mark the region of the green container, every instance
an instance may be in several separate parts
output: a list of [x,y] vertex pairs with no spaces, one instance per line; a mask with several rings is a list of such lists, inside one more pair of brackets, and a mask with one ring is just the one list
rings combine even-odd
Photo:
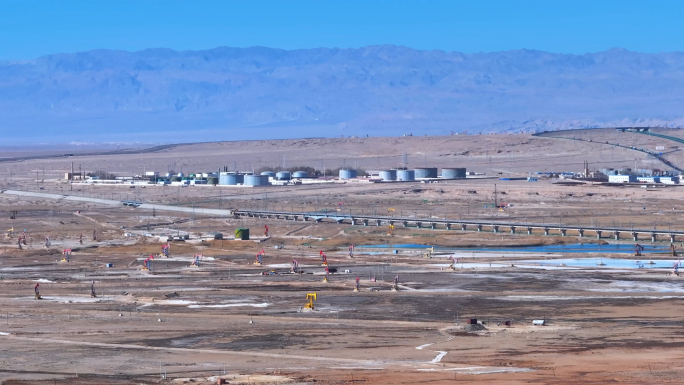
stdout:
[[249,240],[249,229],[247,228],[239,228],[235,230],[235,239],[238,240]]

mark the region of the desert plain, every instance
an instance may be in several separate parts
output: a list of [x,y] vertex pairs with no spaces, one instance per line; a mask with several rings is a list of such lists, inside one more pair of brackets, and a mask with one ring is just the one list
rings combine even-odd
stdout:
[[[673,270],[684,235],[672,243],[668,237],[638,239],[645,248],[643,256],[634,256],[634,239],[570,232],[564,236],[556,228],[563,225],[684,231],[681,185],[614,185],[589,181],[574,182],[539,173],[582,172],[585,160],[591,168],[665,168],[657,158],[623,146],[653,149],[663,147],[667,161],[684,167],[677,141],[605,128],[547,135],[459,135],[444,137],[351,138],[185,144],[151,150],[129,149],[121,153],[54,149],[5,149],[1,155],[0,228],[6,233],[0,244],[0,381],[4,384],[205,384],[222,382],[234,384],[429,384],[468,383],[496,384],[681,383],[684,378],[684,307],[684,279]],[[146,171],[203,172],[229,167],[250,171],[271,167],[352,168],[375,170],[399,167],[464,167],[478,175],[456,180],[374,183],[364,181],[257,187],[219,186],[98,185],[63,179],[73,166],[76,170],[103,171],[117,175],[143,175]],[[236,215],[241,210],[316,212],[436,220],[546,224],[551,233],[466,228],[371,225]],[[250,228],[250,240],[233,240],[237,228]],[[158,255],[166,242],[170,244],[168,257]],[[127,199],[145,203],[136,207],[121,204]],[[662,130],[668,136],[679,137],[679,130]],[[63,261],[63,250],[72,250],[68,262]],[[155,256],[147,270],[142,267],[150,255]],[[306,295],[316,293],[312,310]],[[507,204],[505,210],[491,206],[494,202]],[[520,179],[538,174],[537,182]],[[27,241],[19,248],[18,237],[24,235]],[[34,298],[36,283],[42,299]]]

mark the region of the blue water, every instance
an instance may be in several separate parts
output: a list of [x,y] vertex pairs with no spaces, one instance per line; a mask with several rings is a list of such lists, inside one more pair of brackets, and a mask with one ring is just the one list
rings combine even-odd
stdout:
[[[477,247],[469,248],[447,247],[435,247],[435,249],[446,250],[473,251],[506,252],[524,252],[547,253],[619,253],[634,254],[634,244],[606,244],[602,245],[589,243],[585,244],[578,244],[545,245],[540,246],[498,247]],[[425,249],[431,246],[416,244],[396,244],[386,245],[378,245],[358,246],[361,248],[390,248]],[[645,247],[642,253],[666,253],[670,251],[670,246],[641,244]]]
[[[369,245],[357,246],[360,248],[429,248],[432,247],[427,245],[413,244],[394,244],[390,245],[384,244],[386,245]],[[436,249],[441,247],[435,247]]]
[[[516,261],[516,264],[521,264],[526,263],[547,266],[558,266],[562,263],[569,267],[595,267],[618,268],[661,268],[672,269],[677,260],[663,260],[659,259],[651,260],[649,259],[639,260],[615,259],[609,258],[584,258],[580,259],[565,259],[543,260],[534,260]],[[604,264],[604,266],[599,266],[600,262]]]

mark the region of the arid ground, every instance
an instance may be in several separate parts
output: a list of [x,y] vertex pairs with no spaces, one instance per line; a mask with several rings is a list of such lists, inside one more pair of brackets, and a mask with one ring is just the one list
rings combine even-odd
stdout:
[[[4,384],[184,384],[235,383],[254,384],[428,384],[467,383],[502,384],[681,383],[684,378],[684,301],[684,278],[673,274],[669,239],[640,239],[650,253],[637,258],[632,252],[634,242],[626,237],[619,241],[624,254],[610,248],[615,239],[536,232],[499,233],[396,226],[390,236],[387,227],[212,215],[122,206],[124,199],[192,208],[315,211],[391,215],[412,218],[443,218],[684,230],[681,186],[614,186],[596,183],[566,184],[544,177],[537,182],[498,180],[539,171],[581,171],[586,159],[592,168],[664,168],[658,160],[639,152],[598,143],[601,139],[650,147],[663,145],[673,152],[668,159],[678,165],[678,143],[632,133],[599,130],[580,133],[593,142],[524,135],[322,139],[182,145],[151,153],[77,156],[2,161],[0,168],[4,181],[0,201],[0,228],[7,233],[0,244],[0,382]],[[72,166],[130,176],[148,171],[211,171],[234,164],[243,171],[266,166],[357,167],[368,170],[395,167],[407,158],[410,166],[463,167],[486,176],[435,183],[336,183],[294,186],[245,187],[105,186],[70,184],[63,179]],[[189,236],[186,240],[171,241],[169,257],[160,257],[161,236]],[[572,253],[545,246],[583,244],[587,252]],[[239,226],[251,229],[249,242],[231,239]],[[498,202],[511,205],[503,211],[491,207],[496,183]],[[572,261],[600,257],[602,262],[580,266]],[[313,312],[305,308],[308,293],[316,293]],[[141,268],[149,254],[156,254],[149,271]],[[330,272],[326,283],[321,251],[326,255]],[[62,262],[64,249],[72,249],[70,262]],[[259,251],[264,250],[261,266],[254,263]],[[26,244],[19,248],[18,237],[26,233]],[[195,255],[202,255],[199,266],[191,266]],[[36,283],[43,299],[33,298]],[[547,324],[535,327],[531,321],[542,319]]]

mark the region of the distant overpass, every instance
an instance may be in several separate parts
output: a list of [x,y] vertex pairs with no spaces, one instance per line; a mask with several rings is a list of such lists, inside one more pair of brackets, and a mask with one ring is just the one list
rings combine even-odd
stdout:
[[684,240],[684,231],[627,228],[621,227],[605,227],[541,224],[500,221],[479,221],[452,219],[423,219],[368,215],[359,215],[335,213],[273,211],[250,210],[233,210],[235,217],[269,218],[296,221],[312,221],[317,222],[344,223],[367,226],[398,225],[409,227],[454,230],[466,231],[470,229],[479,232],[487,231],[494,233],[526,234],[530,235],[543,233],[545,235],[550,235],[552,231],[558,231],[561,236],[574,235],[582,237],[592,234],[598,239],[607,238],[613,238],[619,240],[626,236],[637,242],[642,239],[648,239],[652,242],[656,242],[659,237],[674,242],[679,238]]
[[[530,235],[537,234],[551,235],[551,231],[557,231],[561,236],[574,235],[582,237],[592,234],[598,239],[609,238],[620,240],[624,237],[629,237],[636,242],[642,239],[648,239],[652,242],[656,242],[659,238],[674,242],[678,239],[684,240],[684,231],[595,226],[580,226],[556,224],[547,224],[501,221],[488,221],[449,219],[424,219],[387,216],[346,214],[335,212],[330,213],[320,212],[300,212],[253,210],[214,209],[144,203],[135,208],[141,210],[153,210],[179,212],[195,215],[206,215],[211,216],[264,218],[297,221],[309,221],[369,226],[398,225],[405,227],[485,232],[497,233],[524,234]],[[112,206],[131,207],[122,205],[122,201],[65,195],[14,190],[3,190],[1,194],[26,196],[47,199],[79,201]]]
[[616,127],[615,130],[622,132],[646,132],[650,130],[650,127]]
[[[546,131],[534,134],[531,136],[544,137],[555,139],[562,139],[580,141],[589,142],[601,145],[607,145],[637,151],[652,156],[660,161],[667,166],[684,173],[684,170],[665,158],[660,152],[653,152],[647,149],[641,148],[637,148],[634,146],[627,146],[616,143],[603,142],[573,137],[554,136],[553,134],[564,131],[580,131],[578,130],[563,130],[561,131]],[[684,143],[684,140],[679,138],[649,132],[650,127],[619,127],[614,129],[621,132],[631,132],[654,136],[675,141],[680,143]],[[584,129],[588,131],[592,129]]]

